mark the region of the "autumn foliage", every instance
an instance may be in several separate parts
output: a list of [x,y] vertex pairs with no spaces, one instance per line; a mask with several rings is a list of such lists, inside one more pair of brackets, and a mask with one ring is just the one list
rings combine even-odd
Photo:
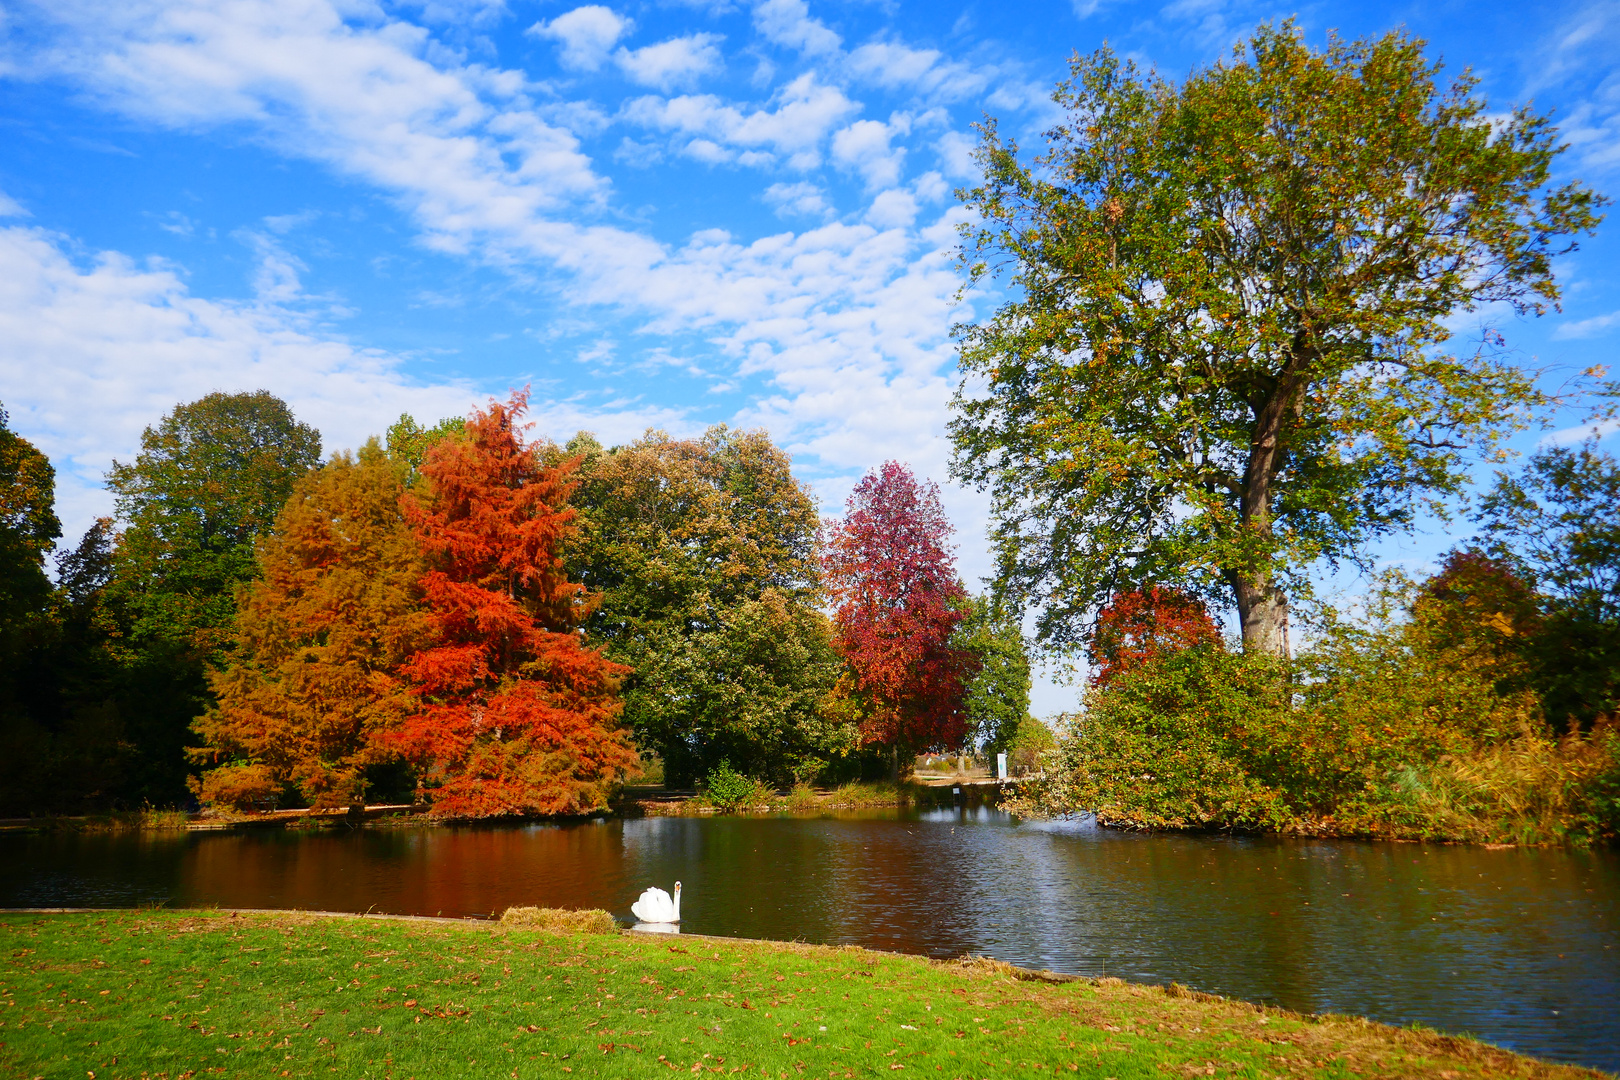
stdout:
[[391,760],[385,741],[415,708],[415,696],[399,669],[406,659],[433,640],[434,630],[420,604],[418,541],[399,513],[406,469],[372,441],[355,458],[343,453],[301,480],[258,550],[260,576],[243,595],[237,615],[234,662],[211,678],[219,704],[192,725],[207,747],[193,756],[213,766],[193,788],[205,802],[244,807],[273,804],[288,786],[314,807],[353,805],[366,799],[366,770]]
[[978,664],[972,652],[952,646],[951,637],[967,611],[967,594],[956,577],[946,544],[952,530],[940,504],[937,484],[919,483],[907,466],[891,460],[857,484],[848,501],[845,519],[828,523],[824,536],[824,583],[837,606],[834,618],[836,642],[848,668],[842,687],[859,708],[862,741],[908,752],[929,747],[958,748],[966,735],[965,692]]
[[1104,686],[1119,675],[1173,652],[1207,642],[1220,642],[1220,634],[1202,601],[1173,589],[1151,586],[1116,595],[1099,613],[1088,649],[1093,685]]
[[574,487],[572,460],[548,467],[522,438],[516,423],[527,408],[526,394],[515,394],[509,401],[472,414],[462,437],[441,441],[428,452],[420,470],[425,489],[408,493],[401,504],[429,568],[419,581],[436,644],[413,655],[401,669],[422,704],[392,738],[392,744],[423,771],[432,791],[435,814],[456,817],[584,813],[604,806],[608,786],[636,768],[637,755],[619,721],[618,679],[627,671],[585,646],[576,629],[590,610],[582,586],[567,581],[558,552],[574,529],[574,511],[565,504]]

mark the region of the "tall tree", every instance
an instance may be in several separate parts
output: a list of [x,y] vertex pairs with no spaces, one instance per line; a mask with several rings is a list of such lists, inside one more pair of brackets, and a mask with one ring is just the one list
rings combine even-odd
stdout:
[[626,715],[641,744],[663,754],[666,783],[689,783],[724,759],[753,776],[779,780],[801,775],[850,748],[854,731],[821,715],[820,700],[838,678],[828,622],[816,607],[819,583],[814,551],[818,521],[812,493],[792,476],[790,458],[761,431],[743,432],[717,425],[699,439],[676,439],[656,430],[629,445],[606,451],[589,436],[579,436],[562,452],[582,454],[581,484],[572,501],[581,509],[581,529],[568,558],[574,574],[603,598],[587,626],[612,658],[635,669],[625,682]]
[[971,735],[988,753],[1006,752],[1030,717],[1031,665],[1019,620],[1011,613],[997,607],[990,596],[974,596],[965,617],[956,630],[952,645],[974,656],[978,670],[967,687],[964,703]]
[[296,420],[285,403],[263,390],[250,393],[215,393],[176,408],[155,427],[144,429],[141,451],[132,464],[114,462],[106,481],[116,497],[117,516],[126,524],[118,549],[115,587],[132,620],[133,642],[161,642],[201,656],[214,657],[229,635],[237,586],[253,577],[256,567],[253,543],[271,527],[299,478],[320,463],[320,434]]
[[8,623],[40,608],[50,595],[51,584],[44,571],[44,559],[62,530],[54,512],[54,470],[47,458],[28,441],[9,429],[7,412],[0,406],[0,623]]
[[177,407],[156,426],[145,429],[134,463],[115,463],[107,476],[124,529],[115,549],[113,579],[105,591],[105,609],[119,624],[116,644],[122,668],[117,693],[130,741],[139,749],[138,782],[130,795],[162,806],[187,797],[185,749],[192,721],[213,703],[206,676],[210,666],[225,662],[236,608],[236,590],[256,573],[254,542],[270,529],[298,478],[320,463],[320,433],[296,420],[284,402],[265,391],[232,394],[216,393]]
[[1559,730],[1590,727],[1600,716],[1620,714],[1620,462],[1600,450],[1594,440],[1577,447],[1552,447],[1535,454],[1518,476],[1499,472],[1494,488],[1481,501],[1477,517],[1498,559],[1519,569],[1541,592],[1544,619],[1533,635],[1518,635],[1533,666],[1549,719]]
[[985,180],[965,196],[978,221],[964,229],[963,260],[971,283],[1010,270],[1010,299],[987,321],[957,328],[964,379],[952,425],[958,477],[993,492],[1001,595],[1037,607],[1039,640],[1060,649],[1084,640],[1089,614],[1114,594],[1150,582],[1182,586],[1235,604],[1246,650],[1286,652],[1288,596],[1316,560],[1359,559],[1369,538],[1407,527],[1419,506],[1439,504],[1466,483],[1469,451],[1485,454],[1547,400],[1528,372],[1490,348],[1450,350],[1450,319],[1489,303],[1538,314],[1559,299],[1550,261],[1596,225],[1603,199],[1575,182],[1548,190],[1558,133],[1544,115],[1486,107],[1468,73],[1445,85],[1418,41],[1399,34],[1312,50],[1292,24],[1263,27],[1229,61],[1191,74],[1180,86],[1141,72],[1108,49],[1075,61],[1053,98],[1067,114],[1032,165],[988,122],[977,154]]
[[968,728],[963,696],[978,667],[974,655],[951,641],[967,606],[967,594],[956,576],[947,544],[953,528],[943,512],[936,483],[919,483],[908,467],[892,460],[857,483],[847,501],[845,518],[826,523],[823,577],[835,607],[836,643],[847,664],[847,690],[859,707],[862,741],[889,748],[897,776],[903,760],[919,750],[960,748]]
[[586,813],[604,806],[611,786],[637,768],[637,754],[621,723],[617,684],[625,669],[585,645],[578,629],[590,611],[592,598],[566,575],[560,552],[576,527],[567,500],[574,488],[574,459],[546,466],[516,427],[528,404],[526,391],[469,418],[463,438],[440,441],[429,450],[420,470],[425,486],[406,493],[401,504],[428,561],[421,583],[436,644],[417,653],[401,668],[422,702],[420,710],[404,721],[392,743],[425,772],[436,814],[453,817]]
[[300,480],[258,551],[259,576],[244,593],[236,619],[231,664],[210,679],[218,704],[192,725],[205,744],[193,757],[212,766],[194,787],[204,802],[271,804],[289,787],[311,807],[358,804],[394,756],[385,743],[417,706],[410,684],[401,673],[402,664],[434,641],[418,583],[424,569],[418,539],[400,511],[409,463],[386,454],[373,438],[356,457],[344,452]]
[[51,722],[51,684],[40,679],[40,660],[52,634],[49,606],[53,587],[44,569],[44,561],[61,529],[54,512],[54,469],[43,453],[9,428],[7,412],[0,407],[0,812],[15,813],[44,808],[62,808],[51,795],[48,780],[58,778],[51,766],[60,725]]

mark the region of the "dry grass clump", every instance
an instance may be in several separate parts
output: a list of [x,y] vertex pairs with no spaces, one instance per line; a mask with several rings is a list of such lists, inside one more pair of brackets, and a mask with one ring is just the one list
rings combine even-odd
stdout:
[[503,926],[524,929],[537,929],[557,933],[612,934],[618,931],[617,923],[609,912],[599,909],[580,910],[529,906],[508,908],[503,914],[500,921]]

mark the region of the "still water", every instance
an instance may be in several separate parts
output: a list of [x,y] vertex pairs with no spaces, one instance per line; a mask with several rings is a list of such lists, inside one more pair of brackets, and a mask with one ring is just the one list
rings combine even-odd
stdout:
[[1506,848],[1134,835],[1098,829],[1086,821],[1034,824],[981,809],[853,814],[814,818],[654,818],[526,827],[122,836],[0,835],[0,906],[220,905],[470,916],[522,905],[607,908],[625,919],[641,888],[684,881],[683,930],[697,933],[844,943],[942,957],[981,953],[1021,965],[1196,988],[1300,1010],[1341,1012],[1471,1034],[1537,1056],[1620,1071],[1620,853]]

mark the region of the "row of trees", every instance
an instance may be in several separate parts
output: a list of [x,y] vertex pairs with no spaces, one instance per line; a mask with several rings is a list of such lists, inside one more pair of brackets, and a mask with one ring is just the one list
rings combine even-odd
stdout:
[[661,755],[669,782],[698,781],[722,763],[775,783],[902,765],[916,752],[980,741],[1006,746],[1027,718],[1029,670],[1017,624],[957,581],[937,490],[892,462],[857,486],[843,520],[819,521],[812,496],[765,434],[717,428],[688,441],[653,432],[628,446],[605,448],[583,433],[563,446],[524,437],[524,396],[427,429],[407,417],[359,450],[320,463],[319,437],[269,394],[217,394],[179,408],[144,434],[140,456],[109,473],[123,529],[103,519],[59,563],[54,587],[43,571],[55,532],[49,462],[9,431],[7,570],[18,577],[6,636],[4,729],[14,811],[186,799],[248,807],[296,801],[324,807],[425,793],[446,816],[585,813],[640,769],[639,751]]

